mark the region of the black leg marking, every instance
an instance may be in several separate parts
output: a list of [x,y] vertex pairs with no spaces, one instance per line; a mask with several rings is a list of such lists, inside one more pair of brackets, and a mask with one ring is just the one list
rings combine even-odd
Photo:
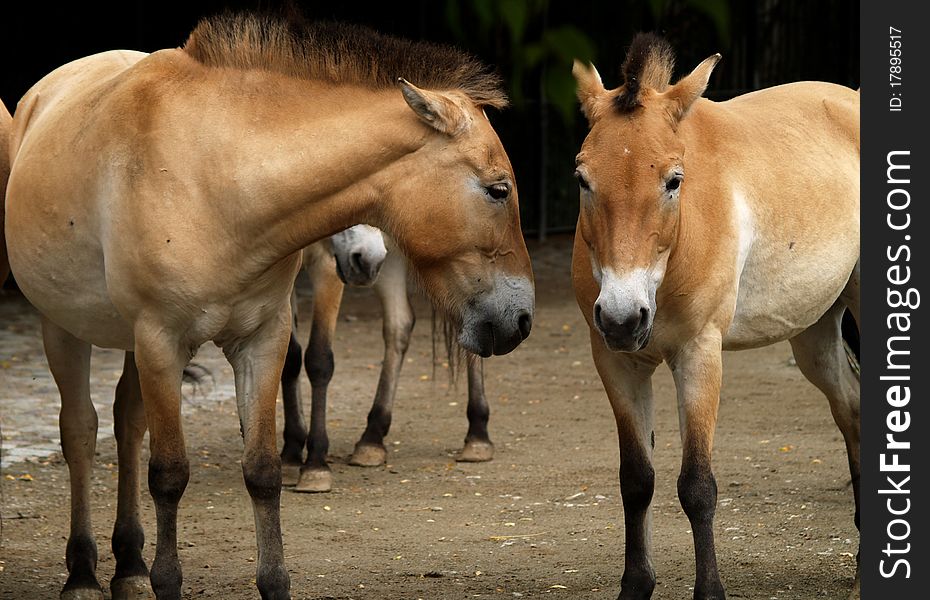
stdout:
[[634,444],[626,444],[621,447],[621,465],[619,475],[622,501],[624,508],[625,532],[625,544],[626,550],[624,571],[621,581],[620,600],[644,600],[651,597],[656,583],[656,577],[647,555],[647,517],[654,491],[655,479],[655,471],[643,449]]
[[726,596],[719,576],[716,559],[713,526],[717,497],[717,484],[709,464],[692,464],[684,466],[678,480],[678,493],[681,504],[692,526],[696,561],[696,577],[694,598],[700,600],[723,600]]
[[63,590],[80,589],[101,589],[95,575],[98,554],[95,541],[90,537],[82,535],[72,535],[68,540],[66,550],[66,564],[69,572],[69,576],[64,586]]
[[301,462],[303,449],[307,436],[307,428],[304,422],[299,380],[302,366],[302,349],[292,331],[289,343],[284,367],[281,375],[283,401],[285,421],[283,436],[284,443],[281,455],[282,460],[290,464],[296,464]]

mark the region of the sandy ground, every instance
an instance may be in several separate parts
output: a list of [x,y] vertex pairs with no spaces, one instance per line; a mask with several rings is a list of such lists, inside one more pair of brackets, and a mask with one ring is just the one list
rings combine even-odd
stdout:
[[[337,370],[330,391],[330,430],[334,491],[321,495],[282,494],[282,516],[286,556],[294,598],[616,598],[623,561],[623,525],[617,478],[618,454],[613,418],[590,358],[587,329],[570,292],[568,239],[532,247],[538,286],[537,318],[531,338],[512,354],[486,361],[485,373],[492,411],[490,432],[497,452],[493,463],[457,464],[452,457],[466,433],[464,384],[450,390],[442,368],[433,374],[428,307],[418,303],[420,320],[400,384],[387,466],[371,469],[348,466],[345,461],[362,430],[378,374],[381,353],[379,309],[369,290],[348,291],[336,344]],[[777,599],[844,598],[853,580],[857,542],[845,452],[825,401],[791,363],[788,344],[727,355],[714,466],[720,490],[715,529],[721,573],[730,598]],[[66,576],[64,552],[68,528],[68,474],[56,447],[57,397],[42,355],[36,315],[19,295],[0,296],[0,396],[4,438],[0,597],[20,600],[55,598]],[[230,371],[212,345],[196,358],[214,369],[215,384],[188,392],[183,407],[192,478],[181,505],[179,540],[186,598],[254,598],[254,533],[250,506],[238,463],[241,450]],[[654,560],[658,578],[655,599],[689,599],[695,570],[689,524],[675,496],[680,450],[673,386],[667,369],[661,367],[656,380],[656,489],[654,503]],[[110,404],[122,359],[118,352],[95,353],[93,387],[101,422],[93,503],[100,558],[97,577],[108,582],[114,567],[108,540],[115,512],[116,450],[110,431]],[[154,556],[154,512],[148,492],[143,490],[147,561]]]

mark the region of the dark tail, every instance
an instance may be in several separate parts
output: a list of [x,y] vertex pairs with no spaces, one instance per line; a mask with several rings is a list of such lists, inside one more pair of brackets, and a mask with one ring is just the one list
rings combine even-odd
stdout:
[[192,385],[194,395],[201,395],[205,396],[204,386],[208,379],[215,389],[215,379],[211,370],[197,363],[190,363],[183,369],[182,382]]
[[842,321],[842,335],[846,352],[850,365],[858,377],[860,374],[860,333],[859,328],[849,310],[845,310]]
[[4,208],[7,183],[9,177],[11,161],[9,152],[10,148],[10,135],[12,123],[12,118],[2,102],[0,102],[0,287],[2,287],[9,274],[9,264],[5,241],[4,226],[5,213]]

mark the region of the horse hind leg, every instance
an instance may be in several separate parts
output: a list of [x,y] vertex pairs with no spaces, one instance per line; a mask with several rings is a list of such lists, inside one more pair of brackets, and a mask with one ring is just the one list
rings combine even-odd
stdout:
[[[819,321],[797,336],[790,340],[795,358],[800,369],[806,378],[825,394],[829,402],[833,417],[845,440],[855,502],[855,526],[860,529],[860,382],[858,376],[851,366],[844,347],[841,329],[842,317],[846,308],[845,299],[841,298]],[[859,598],[859,573],[858,566],[851,598]],[[858,320],[858,304],[854,310],[850,307],[852,313]]]
[[382,306],[383,322],[384,357],[373,404],[367,416],[366,428],[356,445],[349,461],[352,466],[375,467],[385,464],[387,453],[383,439],[388,433],[391,425],[393,406],[401,370],[416,320],[407,294],[407,271],[406,260],[398,251],[391,251],[384,262],[378,279],[373,286]]
[[310,275],[314,283],[314,301],[311,333],[304,359],[304,365],[311,384],[311,410],[309,434],[306,438],[307,458],[301,468],[295,492],[329,492],[332,487],[332,473],[327,461],[329,442],[326,423],[327,391],[335,369],[332,345],[344,286],[329,263],[318,263]]
[[103,600],[103,592],[95,574],[97,559],[97,548],[91,525],[90,504],[90,479],[94,458],[98,419],[90,397],[89,380],[91,346],[44,318],[42,328],[45,351],[50,369],[61,396],[61,409],[59,421],[62,449],[69,471],[71,498],[70,532],[66,550],[66,563],[69,574],[61,594],[62,600]]
[[467,362],[468,390],[468,403],[467,414],[469,426],[462,451],[456,456],[456,460],[462,462],[485,462],[493,459],[494,448],[488,433],[488,424],[490,411],[485,392],[483,373],[483,363],[481,358],[469,353],[466,358]]
[[116,562],[115,572],[110,585],[113,600],[147,600],[154,597],[149,584],[149,573],[142,555],[144,544],[144,533],[140,518],[139,492],[140,488],[140,454],[142,441],[146,430],[146,421],[140,386],[133,353],[126,352],[123,371],[117,386],[113,410],[114,418],[114,431],[117,444],[119,475],[117,513],[111,543]]
[[302,399],[300,393],[300,382],[299,378],[302,371],[303,358],[303,351],[296,337],[296,319],[291,333],[281,379],[284,414],[283,447],[281,452],[282,468],[282,484],[286,486],[295,486],[299,479],[300,468],[303,461],[303,450],[308,434],[308,429],[304,421]]

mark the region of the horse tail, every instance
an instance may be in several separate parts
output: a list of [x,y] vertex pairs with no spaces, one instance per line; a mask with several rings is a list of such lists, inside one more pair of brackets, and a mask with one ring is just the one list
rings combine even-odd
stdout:
[[183,368],[182,378],[182,382],[192,385],[194,394],[200,394],[205,395],[203,391],[203,387],[208,379],[215,389],[215,379],[211,370],[201,364],[192,362]]
[[850,311],[846,309],[843,314],[841,327],[844,347],[848,361],[856,376],[860,378],[860,334],[858,326]]
[[5,283],[10,271],[5,239],[4,225],[5,217],[5,203],[6,189],[10,171],[11,161],[11,146],[10,142],[12,125],[12,117],[2,102],[0,102],[0,288]]
[[448,319],[444,318],[439,311],[433,309],[431,322],[433,366],[432,371],[434,382],[436,378],[436,369],[438,364],[445,363],[448,367],[448,380],[451,387],[457,384],[457,376],[461,366],[465,364],[466,353],[457,342],[458,328]]

